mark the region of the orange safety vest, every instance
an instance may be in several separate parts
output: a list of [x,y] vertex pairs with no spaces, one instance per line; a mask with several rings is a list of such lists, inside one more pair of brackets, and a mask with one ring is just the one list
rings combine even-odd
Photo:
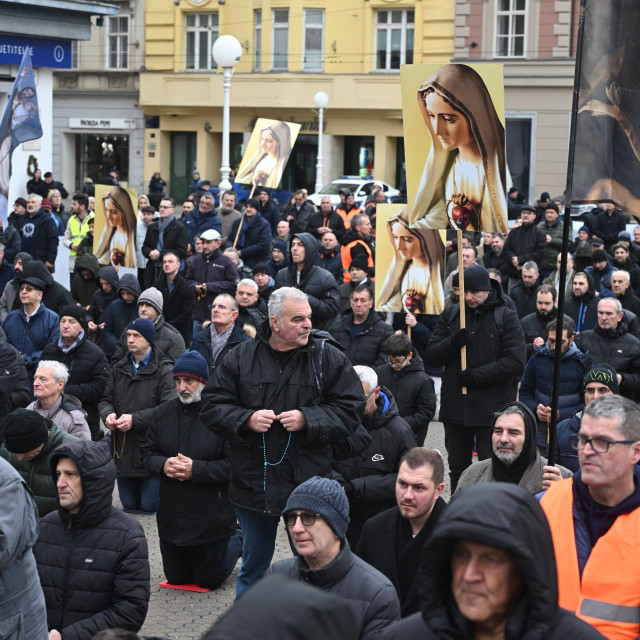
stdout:
[[[351,253],[351,248],[358,244],[362,245],[367,251],[367,266],[372,269],[374,266],[373,254],[371,249],[365,241],[361,239],[357,239],[344,246],[341,246],[340,250],[342,259],[343,271],[343,282],[350,282],[350,277],[349,268],[352,260]],[[369,276],[370,280],[375,280],[375,276]]]
[[359,214],[363,214],[362,208],[358,207],[355,207],[347,213],[345,209],[341,208],[336,208],[336,214],[340,215],[343,220],[346,230],[350,229],[350,224],[353,217]]
[[560,606],[574,612],[580,618],[595,628],[609,640],[634,640],[640,633],[640,508],[618,517],[607,533],[599,538],[590,554],[580,578],[574,529],[572,479],[552,483],[540,501],[550,525],[554,546],[557,568]]

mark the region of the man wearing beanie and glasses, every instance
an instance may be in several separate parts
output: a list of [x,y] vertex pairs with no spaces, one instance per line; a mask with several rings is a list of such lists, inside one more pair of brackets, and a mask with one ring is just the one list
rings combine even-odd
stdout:
[[57,509],[58,505],[56,486],[51,474],[50,460],[56,448],[62,444],[79,441],[76,437],[58,429],[52,421],[43,417],[34,411],[26,409],[16,409],[7,416],[4,423],[4,443],[0,449],[0,456],[12,465],[26,482],[33,495],[41,517]]
[[[492,454],[491,433],[494,412],[502,405],[516,399],[518,379],[523,373],[526,360],[525,338],[516,313],[506,306],[501,286],[497,281],[491,280],[485,267],[475,264],[464,270],[464,298],[466,323],[465,328],[460,328],[460,302],[444,309],[427,347],[426,358],[430,366],[445,367],[442,380],[440,419],[444,425],[451,481],[451,491],[454,492],[461,474],[471,464],[474,444],[480,460],[488,459]],[[461,368],[461,348],[466,345],[466,370]]]
[[283,574],[308,583],[340,596],[350,603],[359,622],[361,640],[377,639],[381,630],[400,617],[400,606],[394,586],[385,576],[352,553],[345,539],[346,532],[349,522],[349,505],[345,493],[336,481],[315,476],[300,485],[290,494],[283,512],[283,519],[298,556],[280,561],[271,566],[267,573]]
[[176,397],[176,391],[172,376],[173,362],[155,347],[156,330],[152,320],[139,318],[129,323],[126,330],[128,352],[114,365],[103,397],[99,405],[100,414],[107,429],[112,430],[111,439],[113,455],[116,464],[119,495],[125,511],[149,514],[157,512],[159,498],[158,494],[160,479],[150,477],[143,464],[142,450],[147,430],[152,422],[153,410],[162,403]]
[[[185,350],[184,339],[178,330],[166,322],[163,313],[163,297],[161,292],[154,287],[150,287],[141,293],[137,300],[138,316],[149,320],[153,323],[155,330],[155,347],[174,362]],[[120,337],[112,359],[112,364],[121,359],[126,352],[127,346],[127,333],[125,330]]]
[[227,457],[228,443],[208,428],[200,418],[202,390],[209,379],[209,368],[205,360],[197,351],[187,351],[174,363],[173,374],[177,396],[155,408],[142,451],[145,467],[150,475],[160,479],[160,500],[157,516],[158,532],[165,576],[170,584],[178,585],[195,583],[204,588],[214,589],[224,582],[234,568],[242,550],[242,531],[236,528],[236,513],[228,498],[228,484],[231,478],[231,467]]

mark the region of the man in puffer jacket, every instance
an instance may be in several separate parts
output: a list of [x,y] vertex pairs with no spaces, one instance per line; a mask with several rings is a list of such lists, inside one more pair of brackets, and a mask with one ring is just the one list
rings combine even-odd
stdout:
[[551,401],[554,366],[554,357],[558,326],[560,325],[562,333],[562,355],[559,372],[560,380],[559,385],[558,406],[559,420],[564,420],[585,405],[582,390],[582,379],[593,364],[590,355],[584,353],[575,345],[574,326],[573,321],[565,316],[562,324],[556,319],[551,321],[548,326],[549,337],[544,347],[536,347],[525,368],[519,393],[520,400],[537,416],[537,446],[542,454],[546,451],[548,435],[548,425],[551,415]]
[[110,439],[99,442],[78,442],[61,445],[51,459],[51,473],[57,485],[59,508],[41,519],[39,537],[34,549],[40,580],[45,596],[50,640],[86,640],[101,630],[117,627],[136,632],[142,627],[146,616],[150,594],[150,574],[147,545],[142,526],[130,516],[111,506],[116,474],[115,465],[111,458]]
[[112,357],[119,339],[127,325],[138,317],[138,311],[137,300],[141,293],[141,289],[136,277],[130,274],[124,274],[118,283],[117,290],[119,299],[112,302],[106,310],[105,325],[103,331],[103,338],[101,346],[108,358]]
[[419,581],[422,596],[421,611],[389,626],[377,637],[381,640],[405,640],[410,637],[425,640],[489,637],[499,640],[603,640],[603,636],[589,625],[558,605],[558,581],[553,542],[546,517],[536,498],[519,487],[504,483],[481,483],[468,488],[456,495],[441,517],[422,558]]
[[31,640],[48,640],[45,604],[32,549],[38,535],[38,515],[35,503],[25,482],[13,468],[5,460],[0,460],[0,533],[0,637],[10,639],[24,638]]
[[350,523],[346,534],[350,547],[355,550],[364,524],[369,518],[396,505],[395,490],[397,474],[401,458],[416,445],[415,438],[411,429],[404,419],[400,417],[395,400],[389,390],[378,385],[378,377],[374,370],[365,366],[353,367],[360,379],[366,400],[363,425],[371,437],[371,442],[361,454],[333,464],[334,478],[342,484],[349,503]]

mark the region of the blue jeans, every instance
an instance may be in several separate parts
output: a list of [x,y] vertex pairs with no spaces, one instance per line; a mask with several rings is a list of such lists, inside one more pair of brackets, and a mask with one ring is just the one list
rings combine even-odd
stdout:
[[122,477],[118,476],[117,481],[119,496],[125,511],[131,511],[139,513],[153,514],[158,511],[159,499],[160,478],[138,477]]
[[192,326],[192,335],[191,342],[193,343],[202,332],[203,330],[202,328],[203,322],[196,320],[194,320]]
[[279,517],[263,515],[252,511],[236,508],[237,517],[242,529],[243,535],[242,564],[236,580],[236,598],[240,597],[247,589],[261,578],[270,565],[273,558]]

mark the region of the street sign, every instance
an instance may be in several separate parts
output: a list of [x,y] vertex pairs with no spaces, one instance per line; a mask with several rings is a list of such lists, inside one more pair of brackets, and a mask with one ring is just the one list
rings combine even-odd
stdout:
[[33,67],[48,67],[62,69],[71,69],[71,41],[67,40],[50,39],[18,36],[0,33],[0,64],[7,65],[20,65],[25,48],[30,47]]

